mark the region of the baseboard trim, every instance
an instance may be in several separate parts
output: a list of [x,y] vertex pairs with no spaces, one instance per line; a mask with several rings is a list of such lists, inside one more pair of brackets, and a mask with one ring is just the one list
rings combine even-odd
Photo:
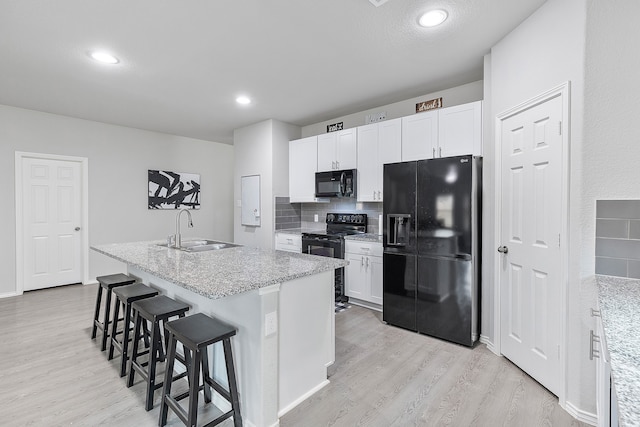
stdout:
[[481,334],[479,342],[486,345],[488,350],[495,354],[499,356],[501,356],[502,355],[498,352],[493,343],[487,336]]
[[90,280],[88,281],[83,283],[83,285],[93,285],[98,283],[98,281],[96,280]]
[[17,296],[21,295],[21,292],[20,294],[16,292],[10,292],[6,293],[0,293],[0,299],[3,298],[5,298]]
[[586,423],[590,425],[596,426],[598,420],[597,415],[580,409],[573,404],[567,401],[565,405],[565,411],[579,421]]
[[323,381],[302,395],[297,399],[290,404],[283,408],[278,412],[278,418],[283,416],[309,397],[330,383],[328,379]]

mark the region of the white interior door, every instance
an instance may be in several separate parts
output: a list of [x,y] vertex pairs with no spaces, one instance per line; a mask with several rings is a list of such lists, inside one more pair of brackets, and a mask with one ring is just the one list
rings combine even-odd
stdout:
[[501,140],[502,219],[500,257],[500,309],[501,353],[512,361],[553,393],[559,395],[561,385],[560,356],[560,333],[561,317],[560,296],[562,284],[560,242],[562,222],[562,125],[563,97],[559,95],[509,117],[502,121]]
[[82,212],[82,179],[81,166],[79,162],[24,157],[22,163],[23,238],[24,291],[74,283],[82,282],[81,224]]

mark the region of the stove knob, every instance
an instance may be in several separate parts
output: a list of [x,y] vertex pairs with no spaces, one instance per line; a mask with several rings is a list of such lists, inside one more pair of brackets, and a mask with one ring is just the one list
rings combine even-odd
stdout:
[[329,214],[327,217],[327,222],[333,222],[334,218],[334,215],[333,214]]

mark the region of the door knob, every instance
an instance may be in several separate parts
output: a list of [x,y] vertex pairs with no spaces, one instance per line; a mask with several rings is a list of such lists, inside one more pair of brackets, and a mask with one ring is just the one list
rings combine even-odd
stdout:
[[82,229],[79,227],[75,227],[75,231],[79,231]]
[[508,253],[508,247],[506,246],[501,246],[497,248],[498,252],[505,254]]

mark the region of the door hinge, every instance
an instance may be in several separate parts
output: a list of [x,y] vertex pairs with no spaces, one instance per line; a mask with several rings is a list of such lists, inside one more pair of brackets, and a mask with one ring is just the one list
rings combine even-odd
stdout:
[[562,121],[559,121],[559,135],[562,135]]

